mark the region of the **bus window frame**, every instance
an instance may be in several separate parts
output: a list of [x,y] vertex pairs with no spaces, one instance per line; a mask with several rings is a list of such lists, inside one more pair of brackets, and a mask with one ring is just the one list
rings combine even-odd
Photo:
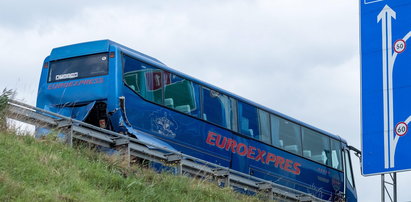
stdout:
[[[344,173],[344,180],[346,183],[345,182],[345,187],[347,186],[347,182],[355,189],[356,187],[355,182],[354,175],[352,167],[352,163],[351,158],[350,151],[346,146],[343,150],[344,158],[344,167],[342,172]],[[349,169],[350,171],[350,180],[347,175],[348,174],[347,170]],[[348,166],[347,164],[348,161]],[[350,181],[351,178],[351,183]]]
[[[213,123],[227,130],[233,131],[232,127],[233,125],[232,121],[233,112],[232,108],[233,104],[232,103],[233,99],[229,96],[224,93],[221,93],[221,92],[208,87],[203,85],[200,85],[202,96],[202,100],[200,100],[200,105],[202,105],[201,118],[202,120]],[[229,120],[230,118],[229,123],[225,123],[226,126],[223,126],[223,124],[214,123],[215,122],[209,121],[204,119],[204,102],[203,102],[205,97],[203,96],[205,95],[204,90],[208,90],[210,93],[215,92],[220,96],[220,95],[226,97],[229,102],[231,102],[227,105],[224,105],[224,103],[221,103],[222,109],[224,112],[225,117],[221,117],[227,119],[225,120],[226,122],[228,118]],[[227,116],[226,111],[227,113],[226,107],[228,107],[230,108],[229,113]]]
[[[137,95],[146,101],[153,103],[158,104],[162,106],[166,107],[164,104],[164,84],[163,86],[164,81],[163,80],[164,72],[169,72],[165,70],[154,65],[148,63],[144,61],[137,59],[134,57],[127,54],[122,54],[121,60],[122,68],[122,82]],[[124,56],[126,56],[148,66],[154,70],[159,70],[161,73],[161,80],[160,78],[161,85],[160,83],[161,89],[161,101],[162,102],[158,103],[152,100],[150,100],[145,97],[138,92],[131,88],[127,83],[125,79],[125,61]]]
[[[257,107],[257,113],[259,128],[260,133],[259,135],[259,139],[256,139],[260,141],[271,145],[274,146],[272,143],[272,134],[271,117],[271,113],[270,113],[265,110],[261,109]],[[268,120],[267,118],[268,124],[268,131],[269,143],[265,142],[261,139],[263,139],[262,130],[263,132],[262,122],[260,118],[260,112],[265,113],[268,115]]]

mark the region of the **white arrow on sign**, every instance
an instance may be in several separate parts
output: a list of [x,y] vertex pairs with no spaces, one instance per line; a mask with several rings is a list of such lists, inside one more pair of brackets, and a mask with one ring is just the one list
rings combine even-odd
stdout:
[[390,157],[390,148],[391,138],[393,135],[391,129],[393,125],[392,87],[392,71],[393,67],[391,66],[392,62],[392,50],[391,52],[392,37],[391,18],[396,18],[396,14],[387,4],[382,10],[377,17],[377,22],[382,22],[382,58],[383,66],[382,64],[383,78],[383,97],[384,131],[384,167],[387,168],[389,167]]

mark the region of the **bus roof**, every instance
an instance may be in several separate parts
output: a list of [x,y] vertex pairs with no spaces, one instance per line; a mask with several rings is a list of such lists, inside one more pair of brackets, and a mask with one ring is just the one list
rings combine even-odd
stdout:
[[[213,85],[190,76],[186,74],[173,69],[169,67],[156,58],[147,55],[107,39],[105,40],[101,40],[81,43],[65,46],[54,48],[51,53],[47,60],[50,61],[56,60],[88,54],[92,54],[96,53],[107,52],[110,50],[110,46],[116,47],[126,54],[127,54],[145,62],[158,67],[167,71],[178,75],[186,78],[194,82],[218,91],[226,95],[234,98],[241,101],[252,105],[258,108],[279,116],[288,120],[296,123],[300,125],[319,132],[346,143],[346,140],[337,135],[328,132],[303,122],[288,116],[284,114],[259,104]],[[71,47],[69,52],[65,47]]]

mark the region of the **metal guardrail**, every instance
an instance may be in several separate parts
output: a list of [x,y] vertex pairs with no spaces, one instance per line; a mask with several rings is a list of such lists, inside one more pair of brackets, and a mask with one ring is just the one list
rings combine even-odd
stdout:
[[130,164],[132,158],[137,158],[162,164],[167,166],[174,165],[177,174],[213,179],[220,185],[229,186],[257,193],[265,193],[270,200],[275,199],[281,201],[326,201],[309,194],[280,185],[273,182],[242,173],[195,157],[165,148],[160,148],[157,146],[126,135],[97,127],[93,125],[42,109],[14,100],[8,100],[8,109],[7,118],[13,119],[19,121],[33,125],[37,127],[54,128],[65,131],[67,144],[72,145],[75,138],[92,144],[115,149],[122,152],[127,158]]

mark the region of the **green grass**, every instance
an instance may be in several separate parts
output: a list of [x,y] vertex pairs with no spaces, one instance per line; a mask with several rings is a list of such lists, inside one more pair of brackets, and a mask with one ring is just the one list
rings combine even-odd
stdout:
[[27,136],[16,135],[10,132],[0,132],[0,201],[257,201],[257,197],[250,197],[236,193],[228,188],[221,188],[206,181],[163,173],[159,174],[151,170],[138,167],[127,167],[120,156],[108,156],[91,150],[87,148],[71,148],[57,141],[52,135],[40,140]]

